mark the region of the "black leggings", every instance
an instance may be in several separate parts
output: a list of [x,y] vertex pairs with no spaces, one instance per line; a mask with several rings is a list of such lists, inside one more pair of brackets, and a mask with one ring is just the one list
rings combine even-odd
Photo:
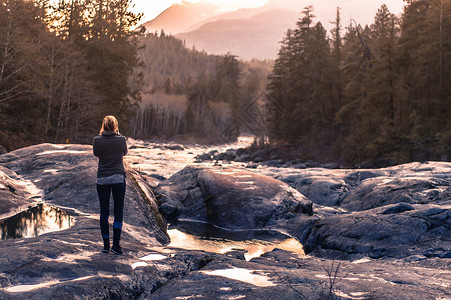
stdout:
[[109,214],[109,206],[110,194],[113,193],[114,205],[114,218],[113,229],[115,232],[122,229],[123,217],[124,200],[126,188],[125,182],[123,183],[103,185],[97,185],[97,190],[100,203],[100,226],[101,230],[102,238],[105,239],[109,238],[109,226],[108,222]]

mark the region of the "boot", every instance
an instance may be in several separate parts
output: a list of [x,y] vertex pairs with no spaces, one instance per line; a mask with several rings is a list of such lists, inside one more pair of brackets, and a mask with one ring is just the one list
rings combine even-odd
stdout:
[[110,242],[109,238],[104,238],[103,240],[104,246],[102,250],[103,253],[108,253],[110,249]]
[[122,249],[121,251],[120,243],[121,229],[117,228],[113,228],[114,235],[113,236],[113,245],[111,249],[111,250],[114,254],[118,254],[118,255],[122,254]]

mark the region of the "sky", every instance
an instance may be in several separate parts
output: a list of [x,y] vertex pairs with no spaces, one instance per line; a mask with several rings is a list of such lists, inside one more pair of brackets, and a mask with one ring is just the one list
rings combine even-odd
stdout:
[[[132,2],[135,6],[131,11],[138,12],[143,12],[144,14],[142,21],[152,20],[156,17],[162,12],[173,4],[182,2],[182,0],[138,0],[132,0]],[[267,2],[267,0],[203,0],[203,1],[217,4],[225,10],[223,11],[230,11],[235,9],[244,8],[257,7],[261,6]],[[202,0],[183,0],[184,1],[192,2],[193,3],[199,2]]]

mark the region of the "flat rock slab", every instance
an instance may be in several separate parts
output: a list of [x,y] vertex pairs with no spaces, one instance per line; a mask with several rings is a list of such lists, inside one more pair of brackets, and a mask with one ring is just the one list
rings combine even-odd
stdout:
[[442,205],[414,205],[404,204],[390,205],[370,210],[348,214],[341,214],[324,218],[314,224],[313,228],[308,238],[303,244],[306,252],[325,257],[332,257],[344,259],[353,259],[363,256],[368,256],[373,258],[390,257],[403,258],[413,256],[451,258],[451,201]]
[[16,214],[18,211],[26,209],[29,205],[33,204],[36,198],[40,198],[40,195],[35,195],[34,191],[31,189],[30,184],[24,181],[13,171],[4,167],[0,166],[0,219],[3,219],[12,215]]
[[[260,228],[285,230],[302,240],[305,250],[313,255],[300,256],[278,249],[246,262],[240,250],[219,254],[202,251],[177,249],[167,246],[166,224],[158,210],[157,202],[147,181],[135,171],[128,168],[125,220],[122,243],[126,255],[102,254],[98,218],[98,202],[94,184],[97,161],[90,146],[43,144],[0,155],[0,194],[7,200],[0,200],[0,216],[6,216],[39,202],[61,207],[75,219],[74,225],[68,229],[31,238],[0,241],[0,299],[186,299],[194,297],[201,299],[348,299],[451,299],[450,194],[451,163],[415,163],[377,170],[350,170],[259,168],[254,170],[284,181],[304,192],[306,196],[274,179],[237,169],[223,169],[218,171],[197,167],[188,168],[160,186],[164,192],[160,204],[166,199],[166,215],[202,220],[216,224],[214,220],[229,222],[231,231],[240,228]],[[177,152],[182,161],[184,149],[167,150]],[[373,201],[384,193],[387,200]],[[241,214],[242,222],[234,218],[233,214]],[[361,191],[354,201],[346,201]],[[144,158],[146,149],[140,149]],[[166,161],[172,160],[168,153]],[[335,285],[329,284],[335,278]]]
[[149,247],[167,244],[169,240],[166,230],[166,222],[159,212],[155,197],[144,179],[135,171],[128,169],[126,180],[127,189],[125,201],[124,223],[122,237],[122,245],[126,255],[120,257],[101,253],[102,244],[99,223],[99,206],[96,189],[97,158],[92,155],[92,146],[42,144],[7,153],[0,157],[1,184],[5,186],[3,193],[8,196],[1,200],[0,207],[8,216],[13,211],[19,212],[25,205],[33,206],[38,203],[52,205],[63,209],[73,217],[73,226],[66,230],[48,233],[35,237],[0,241],[0,285],[2,289],[0,298],[12,298],[23,299],[25,290],[33,298],[47,299],[52,298],[72,298],[74,294],[84,298],[109,298],[113,295],[130,295],[134,293],[131,277],[133,273],[132,263],[149,251]]
[[[64,145],[42,144],[17,150],[0,156],[0,164],[15,173],[23,179],[27,181],[36,195],[32,199],[35,203],[39,201],[64,208],[75,209],[82,213],[91,215],[96,218],[99,213],[99,206],[96,188],[96,175],[98,159],[93,155],[91,146],[77,145]],[[159,214],[157,204],[150,187],[134,170],[128,168],[126,179],[127,189],[124,210],[124,222],[130,225],[150,230],[157,243],[167,243],[169,239],[166,233],[166,223],[163,217]],[[110,215],[112,215],[112,202],[111,207]]]
[[291,231],[294,223],[299,223],[299,219],[311,220],[312,210],[312,202],[290,186],[284,183],[269,177],[239,169],[227,168],[205,168],[189,166],[160,184],[156,190],[159,199],[160,209],[167,219],[175,221],[182,221],[187,220],[210,224],[222,228],[230,230],[245,230],[276,229]]
[[350,211],[359,211],[387,205],[399,203],[422,204],[435,202],[437,197],[450,186],[450,182],[446,179],[430,177],[387,177],[379,177],[367,179],[355,188],[351,190],[347,196],[340,202],[340,207]]
[[284,299],[445,299],[451,295],[451,278],[450,261],[445,262],[402,262],[390,260],[378,260],[364,259],[356,261],[336,261],[320,259],[310,256],[298,257],[286,251],[276,249],[248,262],[223,256],[217,256],[200,270],[196,270],[184,276],[171,281],[153,293],[150,299],[166,300],[173,299]]
[[[343,205],[344,209],[354,209],[353,205],[361,205],[371,199],[374,204],[363,204],[368,208],[356,208],[356,210],[366,209],[384,205],[383,201],[378,205],[373,198],[390,197],[395,200],[390,200],[385,204],[390,204],[405,201],[399,198],[404,194],[414,202],[422,201],[426,202],[451,185],[451,163],[445,162],[428,162],[422,163],[415,162],[401,165],[378,169],[336,169],[314,168],[305,169],[285,168],[255,168],[255,172],[275,178],[288,184],[299,191],[315,204],[334,207]],[[358,200],[360,196],[367,196],[367,198]],[[355,204],[353,200],[357,200],[361,204]],[[379,189],[372,192],[373,188]]]

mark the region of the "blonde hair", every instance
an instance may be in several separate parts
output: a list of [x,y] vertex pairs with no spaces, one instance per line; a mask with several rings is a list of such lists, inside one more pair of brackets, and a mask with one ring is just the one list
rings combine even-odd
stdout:
[[110,115],[108,116],[107,116],[103,119],[101,128],[99,134],[101,134],[104,132],[113,131],[117,133],[119,133],[118,122],[116,118],[114,116]]

